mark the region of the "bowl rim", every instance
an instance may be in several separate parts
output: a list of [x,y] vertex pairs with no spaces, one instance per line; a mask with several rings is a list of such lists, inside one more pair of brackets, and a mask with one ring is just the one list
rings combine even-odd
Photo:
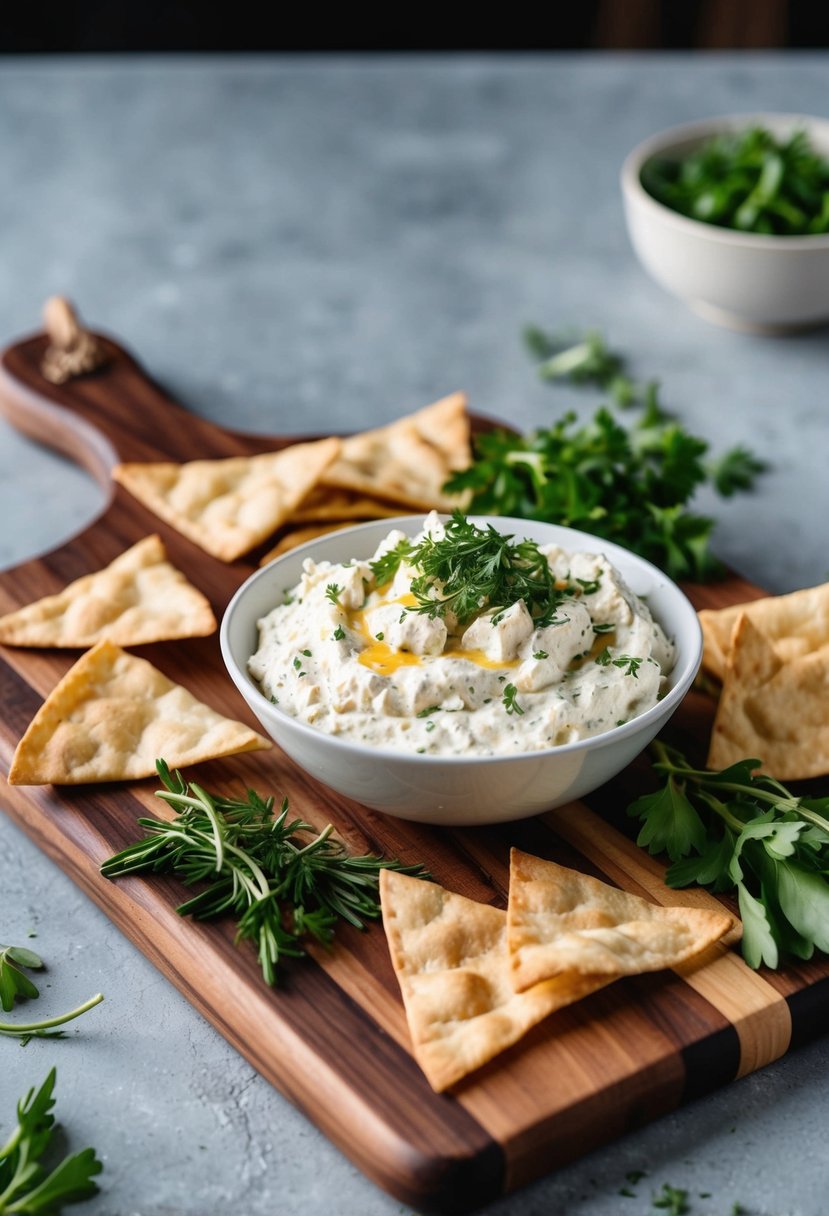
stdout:
[[595,544],[600,541],[610,550],[639,563],[675,594],[682,613],[686,611],[690,634],[688,659],[676,682],[663,697],[645,712],[632,718],[623,725],[571,743],[523,752],[488,755],[441,755],[411,752],[386,746],[367,745],[323,731],[290,715],[267,699],[246,671],[240,668],[232,652],[229,637],[232,619],[244,599],[258,583],[273,574],[285,559],[311,555],[320,542],[335,536],[343,538],[371,526],[388,525],[388,530],[412,520],[423,521],[424,513],[410,513],[387,519],[368,521],[315,538],[281,556],[250,575],[235,592],[223,613],[219,633],[221,655],[230,678],[247,702],[250,692],[259,702],[266,716],[271,716],[312,741],[353,755],[374,756],[428,766],[506,763],[528,764],[555,756],[562,756],[592,749],[599,750],[643,731],[656,719],[669,718],[684,698],[698,672],[702,660],[703,636],[696,610],[678,584],[654,564],[617,544],[566,526],[508,516],[468,515],[472,521],[494,522],[519,526],[529,524],[554,527]]
[[640,175],[644,164],[655,156],[683,143],[748,126],[752,122],[776,125],[808,128],[817,126],[824,127],[829,139],[829,118],[812,115],[772,111],[748,111],[716,116],[677,125],[660,130],[637,144],[624,159],[620,172],[620,186],[626,199],[648,209],[653,214],[679,231],[737,247],[762,249],[768,252],[783,253],[787,250],[813,251],[829,249],[829,234],[786,236],[770,234],[747,233],[684,216],[653,197],[642,184]]

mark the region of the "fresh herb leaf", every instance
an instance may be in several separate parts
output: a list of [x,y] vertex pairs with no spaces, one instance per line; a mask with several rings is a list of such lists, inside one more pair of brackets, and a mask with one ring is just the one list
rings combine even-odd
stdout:
[[4,1011],[9,1011],[13,1008],[15,999],[22,998],[36,999],[40,993],[38,989],[21,968],[32,970],[42,969],[44,965],[42,959],[35,953],[22,947],[8,946],[0,946],[0,1005]]
[[155,763],[164,788],[155,793],[177,812],[175,820],[138,819],[146,835],[102,864],[101,873],[110,879],[139,873],[173,873],[189,885],[204,884],[199,892],[176,909],[180,915],[206,919],[228,914],[237,920],[236,939],[253,941],[266,983],[274,985],[282,958],[303,956],[308,937],[328,945],[338,918],[360,929],[380,914],[377,892],[379,872],[385,867],[425,877],[423,866],[409,866],[373,855],[353,856],[333,837],[330,823],[320,834],[302,819],[289,820],[287,798],[276,814],[273,797],[263,798],[251,789],[242,800],[212,795],[195,783],[187,784],[179,772],[172,773],[162,759]]
[[595,662],[601,666],[611,665],[624,670],[624,674],[638,678],[638,671],[643,661],[642,658],[625,654],[614,657],[606,645],[595,657]]
[[427,707],[420,711],[415,716],[418,718],[425,718],[430,716],[435,713],[440,712],[442,707],[438,705],[433,705],[428,707]]
[[534,652],[532,656],[534,660],[538,661],[542,661],[548,658],[548,652],[541,650]]
[[373,574],[378,588],[384,586],[392,581],[401,563],[408,559],[413,549],[412,543],[407,539],[402,539],[398,544],[368,564]]
[[332,636],[334,640],[340,641],[345,639],[346,635],[345,631],[343,630],[342,626],[338,625],[334,631]]
[[722,497],[730,497],[739,491],[751,490],[758,476],[766,470],[768,466],[747,449],[741,446],[736,446],[708,465],[708,478],[715,489]]
[[829,798],[798,797],[773,777],[758,773],[760,760],[744,759],[719,772],[694,769],[680,752],[661,743],[654,743],[655,769],[665,777],[665,787],[632,803],[627,813],[644,822],[637,841],[654,852],[667,852],[673,862],[665,876],[670,887],[683,887],[695,882],[717,891],[736,890],[743,926],[742,952],[749,965],[776,967],[783,956],[809,959],[815,948],[829,954]]
[[17,1126],[0,1150],[0,1215],[19,1213],[29,1216],[54,1216],[63,1205],[79,1202],[91,1198],[99,1191],[93,1179],[103,1168],[93,1149],[89,1148],[65,1158],[49,1174],[40,1162],[50,1145],[55,1127],[53,1092],[57,1073],[53,1068],[38,1091],[32,1090],[17,1104]]
[[325,597],[333,604],[339,606],[339,597],[344,588],[334,583],[326,585]]
[[503,690],[503,704],[508,714],[512,714],[523,715],[525,711],[516,700],[518,691],[515,685],[507,683]]

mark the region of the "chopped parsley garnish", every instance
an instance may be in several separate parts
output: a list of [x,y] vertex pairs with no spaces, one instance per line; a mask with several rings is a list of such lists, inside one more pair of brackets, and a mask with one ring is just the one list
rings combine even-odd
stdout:
[[595,657],[595,662],[601,666],[611,665],[624,670],[624,674],[638,678],[638,670],[644,660],[639,657],[627,655],[620,655],[614,658],[606,645]]
[[392,581],[401,563],[409,557],[413,550],[412,541],[403,538],[398,544],[368,564],[379,588]]
[[311,657],[312,653],[310,649],[304,649],[300,652],[303,656],[307,657]]
[[609,633],[615,631],[615,625],[612,623],[593,624],[593,632],[598,635]]
[[430,716],[434,713],[440,712],[442,707],[438,705],[432,705],[420,711],[416,714],[416,718],[425,718]]
[[383,641],[384,639],[384,632],[380,631],[375,636],[376,640],[379,641]]
[[293,667],[297,670],[301,669],[302,664],[300,658],[296,657],[293,661]]
[[346,634],[341,625],[337,625],[332,636],[334,640],[340,641],[345,639]]
[[508,714],[514,714],[521,715],[525,712],[516,699],[518,690],[512,683],[507,683],[503,691],[503,704]]
[[417,603],[409,610],[426,614],[431,618],[442,617],[450,610],[462,626],[485,611],[494,611],[496,620],[507,609],[522,600],[536,623],[547,615],[551,616],[573,588],[559,588],[548,561],[535,542],[526,539],[513,545],[513,535],[503,535],[490,525],[480,528],[456,510],[445,525],[445,535],[440,540],[428,535],[408,551],[408,561],[420,573],[412,580],[411,589]]
[[335,583],[332,583],[327,585],[325,593],[327,599],[333,604],[339,605],[339,596],[342,592],[345,589]]
[[579,578],[575,580],[581,589],[583,595],[588,596],[594,594],[599,589],[600,583],[600,576],[593,580],[587,580]]
[[548,652],[541,650],[534,652],[532,656],[534,660],[541,661],[548,658]]

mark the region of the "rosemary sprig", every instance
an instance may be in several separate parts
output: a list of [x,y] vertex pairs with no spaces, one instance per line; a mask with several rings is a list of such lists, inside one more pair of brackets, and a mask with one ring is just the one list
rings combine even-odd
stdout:
[[237,920],[236,940],[253,941],[265,981],[275,985],[279,963],[286,957],[303,957],[308,937],[329,945],[338,918],[360,929],[381,914],[377,894],[379,871],[384,867],[423,877],[427,874],[421,865],[405,866],[397,860],[387,861],[375,855],[352,856],[334,836],[332,824],[316,835],[314,827],[298,818],[289,821],[287,798],[275,814],[273,797],[264,798],[250,789],[243,800],[211,795],[196,783],[186,783],[179,771],[172,773],[163,759],[155,763],[164,788],[155,793],[178,813],[172,822],[148,818],[138,820],[146,835],[102,864],[101,873],[110,879],[144,873],[173,873],[188,885],[205,884],[199,892],[177,908],[178,914],[204,920],[228,914]]

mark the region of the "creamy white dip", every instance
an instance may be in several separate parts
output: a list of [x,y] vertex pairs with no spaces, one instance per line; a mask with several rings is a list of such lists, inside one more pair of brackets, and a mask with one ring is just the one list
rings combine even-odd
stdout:
[[[522,600],[497,614],[486,610],[461,628],[450,612],[433,618],[416,610],[410,582],[421,572],[403,561],[391,582],[378,588],[370,563],[407,538],[393,530],[369,559],[340,564],[304,562],[301,581],[284,602],[259,621],[259,648],[249,661],[249,670],[265,695],[284,712],[327,733],[365,744],[427,754],[490,755],[526,752],[562,745],[614,729],[655,705],[675,659],[675,647],[605,556],[540,546],[559,584],[572,588],[556,610],[554,622],[538,628]],[[445,530],[437,514],[427,517],[423,532],[441,540]]]

